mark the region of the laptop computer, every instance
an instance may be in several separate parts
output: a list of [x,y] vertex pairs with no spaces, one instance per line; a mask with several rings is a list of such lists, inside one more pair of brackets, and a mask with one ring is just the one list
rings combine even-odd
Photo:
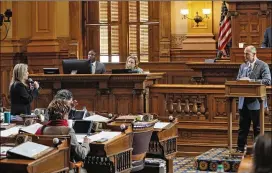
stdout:
[[44,74],[59,74],[60,73],[58,68],[43,68]]
[[92,133],[93,123],[92,121],[84,120],[75,120],[74,123],[73,128],[75,132],[75,134],[78,134],[76,135],[81,134],[88,135]]
[[123,74],[132,73],[136,73],[138,72],[130,69],[112,69],[112,74]]
[[88,114],[88,111],[86,110],[75,110],[73,114],[73,120],[81,120],[85,118]]

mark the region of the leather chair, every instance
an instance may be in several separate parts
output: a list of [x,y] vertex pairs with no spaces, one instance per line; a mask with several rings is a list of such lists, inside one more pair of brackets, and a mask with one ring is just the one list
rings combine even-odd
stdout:
[[139,123],[135,122],[137,123],[133,123],[133,142],[132,147],[133,145],[132,158],[132,168],[131,172],[138,172],[144,169],[145,165],[145,160],[146,154],[148,150],[149,144],[153,130],[154,124],[156,123],[152,122],[148,123],[143,126]]

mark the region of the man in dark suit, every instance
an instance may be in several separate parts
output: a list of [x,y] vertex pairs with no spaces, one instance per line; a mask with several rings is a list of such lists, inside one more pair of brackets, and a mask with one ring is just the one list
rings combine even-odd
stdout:
[[88,53],[88,59],[90,62],[90,73],[93,74],[102,74],[106,72],[104,64],[100,63],[101,62],[96,61],[96,54],[94,50],[90,50]]
[[[259,120],[260,110],[260,105],[259,101],[255,98],[248,98],[240,97],[238,106],[239,112],[239,122],[238,139],[237,144],[238,146],[237,151],[240,152],[244,152],[244,148],[247,142],[247,138],[251,124],[251,120],[253,123],[254,138],[256,139],[260,132],[260,124]],[[256,55],[256,48],[253,46],[247,46],[244,51],[245,61],[245,63],[241,64],[237,78],[237,80],[249,80],[253,79],[257,80],[261,80],[262,84],[266,85],[270,85],[271,83],[271,77],[270,70],[268,64],[258,59]],[[264,106],[266,109],[267,105],[267,100],[265,100],[264,102]]]
[[264,41],[263,39],[262,46],[260,47],[265,48],[271,48],[272,46],[272,28],[270,27],[268,27],[265,32],[264,37]]

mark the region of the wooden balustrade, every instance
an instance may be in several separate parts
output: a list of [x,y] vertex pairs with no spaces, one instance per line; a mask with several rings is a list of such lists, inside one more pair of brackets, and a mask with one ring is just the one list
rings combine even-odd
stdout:
[[[190,85],[182,84],[178,85],[156,84],[149,88],[150,94],[149,106],[150,113],[158,114],[161,119],[168,119],[169,116],[177,117],[179,121],[178,125],[178,139],[177,143],[178,147],[179,155],[187,154],[195,155],[206,151],[214,147],[227,147],[227,116],[225,92],[225,85]],[[268,109],[265,112],[265,130],[270,131],[272,126],[271,125],[272,120],[271,119],[272,112],[271,111],[271,98],[272,88],[267,86]],[[234,134],[233,141],[237,141],[237,135],[239,115],[238,110],[236,105],[237,112],[233,117],[233,122]],[[252,134],[250,134],[248,140],[251,145],[253,138]],[[238,103],[238,98],[236,102]]]

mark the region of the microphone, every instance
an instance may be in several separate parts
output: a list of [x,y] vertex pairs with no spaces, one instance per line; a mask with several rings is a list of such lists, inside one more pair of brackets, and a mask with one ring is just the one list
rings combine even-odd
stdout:
[[61,144],[62,144],[62,140],[61,142],[58,138],[53,138],[53,142],[55,148],[56,147]]
[[[28,80],[27,80],[29,84],[31,89],[34,89],[34,82],[32,78],[28,78]],[[37,89],[42,89],[39,85],[39,88]],[[38,83],[40,84],[39,81]]]
[[33,84],[34,84],[34,82],[32,78],[28,78],[28,83]]

